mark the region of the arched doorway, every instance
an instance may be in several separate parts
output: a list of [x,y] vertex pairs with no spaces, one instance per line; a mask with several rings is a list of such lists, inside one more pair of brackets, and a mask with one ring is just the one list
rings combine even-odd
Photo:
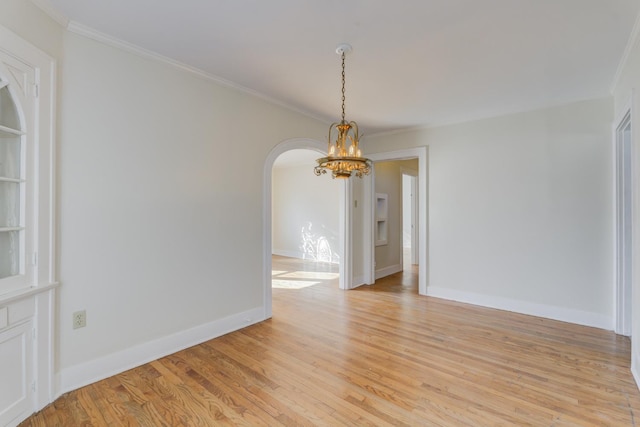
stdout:
[[[320,157],[327,144],[316,140],[303,138],[296,138],[281,142],[271,150],[265,161],[263,187],[263,277],[264,317],[269,319],[272,315],[272,248],[273,242],[272,219],[272,200],[273,166],[279,156],[291,150],[304,149],[316,151]],[[349,231],[346,197],[346,180],[340,185],[339,228],[339,237],[338,242],[339,254],[340,288],[348,289],[351,281],[348,264],[350,257],[346,249],[347,241],[346,237]],[[311,174],[313,164],[309,164],[309,169]],[[328,179],[324,176],[317,179]]]

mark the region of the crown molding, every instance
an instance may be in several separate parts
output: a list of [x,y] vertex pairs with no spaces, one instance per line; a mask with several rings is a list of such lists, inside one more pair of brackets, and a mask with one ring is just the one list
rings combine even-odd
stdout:
[[372,138],[385,137],[423,131],[451,126],[466,124],[485,120],[498,119],[510,116],[524,114],[533,113],[549,109],[560,108],[574,104],[585,102],[595,101],[609,97],[612,93],[603,93],[599,95],[586,98],[575,98],[556,103],[546,104],[542,104],[526,109],[516,109],[500,111],[495,111],[491,113],[467,115],[463,117],[460,117],[445,121],[436,121],[426,124],[416,125],[387,130],[382,130],[368,134],[366,138]]
[[67,30],[73,33],[128,52],[141,57],[170,65],[175,68],[182,70],[208,80],[212,80],[222,85],[247,92],[251,92],[251,90],[235,84],[230,81],[208,73],[202,70],[172,59],[123,40],[116,38],[74,21],[70,21]]
[[610,93],[613,94],[615,90],[619,83],[622,73],[624,69],[627,64],[629,57],[634,46],[638,41],[638,36],[640,32],[640,13],[638,13],[637,17],[623,54],[617,68],[612,84],[610,88]]
[[66,16],[55,9],[51,4],[50,0],[32,0],[30,1],[47,15],[63,27],[66,28],[69,24],[69,20]]
[[70,21],[67,27],[68,31],[133,54],[138,56],[168,65],[201,78],[211,81],[222,86],[230,88],[247,94],[269,103],[300,114],[323,123],[330,124],[327,119],[314,114],[310,112],[296,107],[244,86],[238,84],[200,69],[181,62],[128,42],[111,36],[74,21]]

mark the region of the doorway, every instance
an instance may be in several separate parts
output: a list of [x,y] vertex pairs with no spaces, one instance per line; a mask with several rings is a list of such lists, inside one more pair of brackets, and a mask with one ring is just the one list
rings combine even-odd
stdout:
[[418,227],[417,223],[418,217],[417,190],[417,171],[411,170],[402,170],[402,216],[403,238],[403,270],[418,264]]
[[632,289],[633,231],[632,225],[633,215],[633,197],[634,191],[632,153],[632,130],[631,111],[629,107],[619,121],[615,130],[616,193],[616,284],[615,307],[616,317],[615,321],[616,327],[616,333],[627,336],[631,336],[632,296]]
[[[414,159],[418,160],[417,192],[417,204],[418,228],[417,232],[418,282],[419,295],[427,295],[428,279],[428,264],[429,260],[428,243],[428,146],[414,148],[382,153],[374,153],[368,156],[374,163],[386,161]],[[365,279],[367,284],[373,284],[375,280],[375,214],[374,203],[376,199],[375,177],[376,173],[375,166],[373,172],[364,182],[365,188],[364,211],[369,213],[362,218],[366,231],[363,241]]]
[[[322,156],[326,147],[326,143],[306,138],[296,138],[282,141],[270,151],[265,160],[263,174],[263,273],[263,319],[272,318],[272,255],[273,251],[272,232],[272,182],[273,166],[279,156],[288,151],[296,149],[305,149],[312,150],[318,153],[318,157]],[[339,254],[350,254],[347,249],[348,241],[345,237],[349,235],[352,229],[346,219],[350,216],[350,210],[346,202],[349,195],[347,186],[343,181],[339,190],[340,195],[339,216],[340,229],[339,236]],[[346,290],[350,287],[352,279],[350,272],[351,260],[349,256],[341,256],[339,263],[339,287]],[[313,162],[309,167],[312,175]],[[326,177],[314,177],[320,179]]]
[[272,285],[272,289],[299,289],[317,285],[329,281],[339,288],[341,249],[339,208],[341,193],[340,181],[324,176],[314,176],[313,166],[320,154],[314,150],[304,149],[293,149],[280,154],[273,164],[272,173]]

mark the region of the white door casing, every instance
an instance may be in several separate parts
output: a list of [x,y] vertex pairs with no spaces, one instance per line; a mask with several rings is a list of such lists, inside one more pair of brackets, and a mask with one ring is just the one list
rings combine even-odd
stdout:
[[633,235],[635,231],[632,227],[633,220],[634,196],[635,192],[632,131],[632,111],[630,102],[614,125],[615,192],[616,219],[615,224],[616,245],[615,250],[615,294],[614,298],[615,328],[616,333],[627,336],[631,336],[632,314],[633,255]]

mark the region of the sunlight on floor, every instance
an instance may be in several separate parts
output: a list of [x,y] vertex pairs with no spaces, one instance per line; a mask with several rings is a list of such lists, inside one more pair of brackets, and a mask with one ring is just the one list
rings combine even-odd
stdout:
[[272,275],[272,287],[279,289],[300,289],[320,284],[324,281],[334,280],[339,278],[339,273],[306,271],[293,271],[273,270]]
[[275,289],[300,289],[331,282],[335,282],[337,284],[340,277],[337,264],[298,259],[279,256],[274,256],[272,266],[272,287]]
[[289,272],[280,276],[283,277],[293,279],[305,279],[328,280],[332,280],[340,277],[338,273],[323,272],[301,271],[296,271],[294,272]]
[[314,281],[294,280],[288,280],[272,279],[272,287],[278,289],[301,289],[312,286],[320,284],[321,282]]

